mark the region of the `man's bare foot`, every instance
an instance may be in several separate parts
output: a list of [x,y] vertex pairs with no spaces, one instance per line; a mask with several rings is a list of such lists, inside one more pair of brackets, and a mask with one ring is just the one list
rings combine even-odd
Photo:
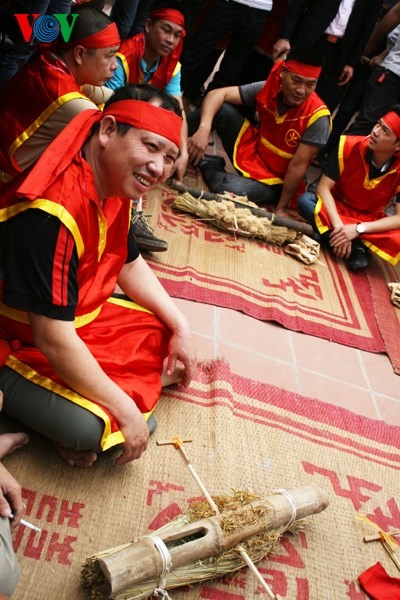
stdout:
[[57,443],[52,443],[57,452],[66,463],[70,466],[74,466],[82,468],[86,468],[91,467],[97,458],[97,454],[95,452],[87,451],[75,451],[65,448]]
[[162,387],[166,387],[181,382],[185,373],[185,369],[183,365],[178,365],[171,374],[167,374],[165,366],[161,375],[161,381]]
[[7,455],[24,446],[29,442],[29,436],[25,433],[19,432],[17,433],[8,433],[0,434],[0,459]]

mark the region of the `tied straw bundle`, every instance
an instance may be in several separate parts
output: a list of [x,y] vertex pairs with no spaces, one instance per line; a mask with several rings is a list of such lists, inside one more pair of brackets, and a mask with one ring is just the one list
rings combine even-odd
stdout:
[[[257,562],[270,553],[285,531],[299,529],[301,519],[324,510],[328,504],[327,492],[312,485],[286,491],[280,490],[265,499],[251,491],[235,491],[230,495],[212,497],[220,512],[217,516],[207,501],[201,501],[192,505],[188,512],[171,521],[150,535],[139,538],[130,543],[103,551],[87,559],[82,570],[82,584],[90,600],[104,600],[110,598],[117,600],[137,600],[151,597],[155,591],[158,597],[170,598],[165,590],[215,578],[237,571],[246,565],[239,551],[246,551],[253,562]],[[166,548],[170,562],[164,560],[159,543]]]
[[[221,200],[204,200],[201,198],[196,198],[188,192],[184,192],[176,197],[172,205],[175,208],[181,211],[196,215],[201,219],[224,231],[243,237],[260,239],[266,242],[280,246],[298,240],[299,234],[295,231],[286,227],[273,225],[273,220],[263,217],[261,218],[253,214],[246,206],[245,198],[235,197],[234,203],[230,195],[220,195]],[[239,200],[243,207],[237,205]],[[252,203],[247,203],[251,206],[257,206]]]

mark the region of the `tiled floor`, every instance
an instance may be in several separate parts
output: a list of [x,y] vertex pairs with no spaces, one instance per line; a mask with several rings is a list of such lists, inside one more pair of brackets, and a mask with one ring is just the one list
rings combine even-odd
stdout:
[[[230,363],[232,371],[238,374],[343,407],[363,416],[383,420],[390,424],[400,425],[400,377],[394,373],[389,358],[385,355],[369,353],[315,337],[285,329],[280,325],[270,322],[262,322],[233,310],[177,299],[178,304],[189,320],[194,333],[199,359],[224,358]],[[223,155],[227,162],[227,169],[233,169],[217,137],[207,153]],[[319,173],[314,168],[308,172],[308,179],[312,182]]]
[[390,424],[400,425],[400,377],[394,373],[387,355],[369,353],[311,336],[288,330],[273,322],[262,322],[234,310],[178,299],[175,301],[189,320],[193,331],[199,359],[225,358],[230,364],[232,371],[238,374],[346,408],[360,415],[383,420]]

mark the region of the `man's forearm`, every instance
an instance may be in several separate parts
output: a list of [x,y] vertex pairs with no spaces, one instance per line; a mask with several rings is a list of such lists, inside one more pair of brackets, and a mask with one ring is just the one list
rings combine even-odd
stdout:
[[282,191],[277,206],[277,210],[286,210],[288,207],[291,200],[295,194],[300,185],[303,180],[305,173],[305,169],[303,165],[289,165],[288,169],[285,176],[283,183]]
[[[175,304],[150,268],[140,255],[135,261],[124,266],[118,279],[118,284],[127,296],[142,306],[152,311],[170,330],[175,332],[188,329],[188,324],[187,320]],[[140,285],[136,284],[140,281]]]

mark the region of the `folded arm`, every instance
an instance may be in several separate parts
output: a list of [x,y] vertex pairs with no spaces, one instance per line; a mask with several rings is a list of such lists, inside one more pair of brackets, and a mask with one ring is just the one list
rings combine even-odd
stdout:
[[197,165],[203,157],[208,145],[209,138],[212,128],[214,118],[224,102],[228,102],[232,104],[239,105],[243,105],[238,86],[233,86],[213,90],[206,94],[201,107],[200,120],[200,124],[198,130],[189,138],[188,149],[190,162]]

